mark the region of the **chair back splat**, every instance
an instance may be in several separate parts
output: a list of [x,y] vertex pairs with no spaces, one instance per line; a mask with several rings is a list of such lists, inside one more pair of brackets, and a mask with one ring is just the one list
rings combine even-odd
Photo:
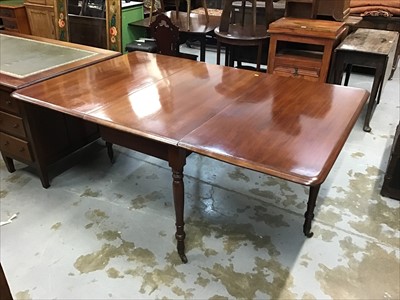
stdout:
[[167,55],[173,56],[177,56],[179,52],[179,28],[172,23],[170,18],[163,14],[158,14],[155,20],[150,25],[150,30],[151,36],[155,39],[157,46],[157,53]]

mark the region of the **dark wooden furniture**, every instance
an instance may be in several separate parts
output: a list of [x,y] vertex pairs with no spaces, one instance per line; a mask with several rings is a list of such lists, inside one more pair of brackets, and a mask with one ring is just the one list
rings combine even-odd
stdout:
[[319,2],[323,2],[324,1],[316,0],[286,0],[285,12],[284,16],[286,17],[303,18],[309,18],[314,19],[317,17]]
[[[242,4],[241,9],[242,15],[239,22],[231,25],[231,17],[234,12],[233,0],[226,0],[221,17],[220,26],[216,28],[214,32],[217,40],[217,64],[220,65],[220,57],[221,45],[236,46],[256,46],[258,50],[257,49],[256,69],[260,71],[262,52],[262,48],[263,44],[268,37],[269,36],[267,32],[268,26],[274,19],[274,12],[272,0],[265,0],[265,13],[264,17],[266,21],[266,25],[263,21],[261,24],[257,22],[257,5],[256,0],[251,0],[252,6],[250,17],[251,21],[249,22],[245,22],[246,10],[246,0],[242,0]],[[227,65],[228,59],[226,59],[225,65]],[[229,58],[227,54],[225,58]]]
[[[354,32],[357,28],[376,29],[380,30],[397,31],[400,35],[400,16],[385,17],[377,16],[365,16],[354,26],[353,30]],[[397,44],[395,55],[392,66],[392,69],[388,79],[390,80],[392,78],[395,71],[398,65],[399,60],[400,56],[400,38]]]
[[107,49],[106,2],[105,0],[68,0],[68,19],[69,41],[74,43]]
[[25,6],[23,5],[23,1],[19,0],[8,0],[0,2],[0,18],[2,21],[4,29],[25,34],[30,34],[31,32],[26,12]]
[[270,33],[270,41],[268,59],[268,73],[281,75],[298,77],[314,81],[327,82],[328,74],[333,50],[347,32],[347,28],[343,22],[310,19],[288,18],[284,17],[270,24],[268,32]]
[[1,265],[1,262],[0,265],[0,299],[5,300],[11,300],[13,299],[10,291],[8,283]]
[[[172,186],[176,217],[176,235],[178,252],[183,261],[187,261],[184,250],[184,197],[183,170],[188,154],[195,152],[229,163],[275,176],[311,187],[303,230],[306,236],[311,237],[311,223],[319,189],[326,178],[358,117],[369,94],[361,89],[324,84],[219,66],[174,57],[141,52],[132,52],[40,83],[12,93],[14,97],[21,101],[55,110],[99,124],[101,135],[108,141],[166,160],[171,168],[173,180]],[[79,85],[72,85],[78,81]]]
[[388,197],[400,200],[400,122],[397,127],[393,142],[387,167],[381,192],[382,195]]
[[338,21],[345,21],[348,16],[349,16],[350,12],[350,1],[352,0],[319,0],[318,6],[317,15],[322,18],[322,17]]
[[[381,92],[391,72],[390,67],[393,63],[394,58],[398,41],[399,34],[393,31],[389,31],[360,28],[346,37],[344,41],[335,49],[335,60],[333,74],[333,83],[338,84],[342,84],[342,76],[346,68],[353,66],[361,66],[375,69],[374,81],[371,89],[371,93],[364,124],[364,131],[371,132],[370,122],[375,108],[379,101]],[[350,73],[348,73],[345,83],[346,86],[348,82],[348,77]]]
[[174,25],[171,20],[164,14],[158,14],[153,22],[149,26],[151,37],[154,38],[156,46],[156,53],[173,56],[176,56],[184,58],[189,58],[197,60],[197,56],[183,53],[180,53],[179,48],[179,28]]
[[[192,8],[192,4],[191,0],[186,0],[186,26],[187,30],[190,30],[190,24],[191,20],[190,16]],[[201,4],[201,5],[204,9],[204,14],[208,23],[209,18],[206,0],[200,0]],[[151,0],[150,12],[149,16],[151,20],[153,16],[153,8],[155,5],[155,0]],[[179,14],[180,0],[175,0],[175,11],[177,15]],[[161,0],[161,12],[165,12],[164,4],[164,0]]]
[[[209,16],[208,22],[205,15],[190,13],[190,26],[188,30],[187,25],[187,12],[179,12],[176,15],[176,11],[168,11],[163,13],[170,18],[173,24],[179,28],[179,34],[181,42],[183,42],[188,39],[199,40],[200,42],[200,61],[205,61],[206,47],[206,36],[211,34],[214,30],[219,24],[220,18],[219,16]],[[151,23],[154,18],[152,19],[148,18],[134,22],[129,23],[129,25],[135,27],[140,28],[144,28],[148,29]]]
[[[7,168],[9,172],[15,172],[14,159],[34,167],[37,171],[41,180],[43,187],[48,188],[49,180],[47,172],[48,166],[99,137],[98,130],[96,126],[82,120],[65,115],[55,111],[30,105],[10,97],[11,93],[16,90],[61,74],[101,61],[119,54],[111,51],[42,38],[23,35],[0,34],[0,44],[2,56],[0,62],[0,149]],[[78,86],[81,82],[75,81],[72,86]],[[67,98],[71,95],[63,95]],[[26,49],[31,49],[27,53]]]

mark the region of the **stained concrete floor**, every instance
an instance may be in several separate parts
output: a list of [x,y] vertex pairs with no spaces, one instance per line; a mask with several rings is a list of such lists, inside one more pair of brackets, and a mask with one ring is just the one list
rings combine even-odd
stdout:
[[[18,212],[18,217],[11,223],[0,228],[0,259],[15,299],[226,299],[231,298],[256,299],[400,299],[400,201],[379,196],[396,125],[399,121],[399,70],[387,85],[371,122],[372,132],[367,134],[361,130],[365,112],[360,117],[319,194],[313,225],[314,237],[307,239],[301,233],[308,192],[305,187],[220,162],[194,154],[189,157],[185,168],[186,228],[187,264],[181,263],[175,250],[173,205],[171,201],[171,173],[167,164],[157,159],[116,146],[116,162],[111,166],[101,140],[68,160],[76,162],[72,168],[64,169],[61,163],[52,169],[53,180],[49,189],[43,189],[34,171],[20,163],[16,163],[17,171],[11,175],[5,170],[4,162],[0,163],[1,181],[0,200],[1,222]],[[352,75],[350,85],[370,89],[372,76]],[[215,63],[215,53],[211,52],[208,59]]]

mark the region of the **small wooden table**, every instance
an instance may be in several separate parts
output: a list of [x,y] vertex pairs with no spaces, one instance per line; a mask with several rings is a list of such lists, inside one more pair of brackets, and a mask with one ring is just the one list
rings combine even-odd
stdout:
[[366,90],[318,83],[208,64],[172,57],[136,51],[38,84],[16,92],[12,95],[21,101],[55,110],[99,124],[101,134],[106,140],[159,158],[168,162],[172,170],[173,184],[173,199],[175,207],[177,248],[182,261],[186,262],[185,250],[183,169],[188,155],[195,152],[229,163],[295,182],[310,187],[310,191],[303,231],[306,236],[311,237],[311,223],[320,185],[324,182],[359,115],[368,95]]
[[[359,28],[354,32],[345,38],[343,42],[335,49],[335,60],[333,74],[333,83],[337,84],[341,84],[343,74],[346,68],[354,65],[371,68],[375,69],[374,79],[368,104],[364,125],[364,131],[371,132],[370,122],[375,108],[379,101],[382,90],[391,72],[391,68],[386,66],[392,66],[395,55],[397,43],[399,37],[399,33],[392,31]],[[344,84],[348,84],[351,69],[348,69],[347,75]]]
[[[290,18],[286,17],[278,20],[270,24],[268,32],[270,33],[270,40],[267,71],[271,74],[278,74],[284,76],[290,76],[299,77],[313,81],[326,82],[328,75],[331,57],[334,47],[339,43],[341,38],[347,33],[347,28],[343,22],[328,21],[324,20]],[[314,49],[315,46],[323,49]],[[302,47],[307,44],[309,47]]]
[[[0,67],[0,149],[7,168],[10,173],[15,171],[13,160],[17,160],[32,166],[38,171],[43,187],[50,187],[47,169],[49,165],[98,138],[98,128],[92,124],[46,109],[36,106],[27,113],[27,104],[11,98],[10,94],[14,91],[38,82],[120,55],[120,53],[71,43],[20,34],[2,33],[0,37],[1,58]],[[79,85],[79,81],[74,81],[73,86]]]
[[[219,25],[220,20],[220,16],[209,15],[208,22],[205,15],[203,14],[190,13],[190,18],[189,29],[187,23],[187,12],[179,12],[177,16],[176,11],[168,11],[163,13],[170,18],[173,24],[179,28],[180,36],[183,41],[189,38],[192,38],[200,41],[200,61],[205,61],[206,47],[206,36],[213,33],[214,29]],[[154,15],[152,19],[150,17],[134,22],[129,23],[129,26],[145,28],[149,28],[151,21],[155,19]]]

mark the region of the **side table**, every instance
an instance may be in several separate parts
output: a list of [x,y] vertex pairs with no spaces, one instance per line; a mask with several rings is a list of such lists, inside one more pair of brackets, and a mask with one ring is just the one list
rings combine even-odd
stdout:
[[335,49],[335,60],[332,83],[341,85],[342,81],[343,73],[347,70],[344,84],[347,85],[351,70],[351,66],[354,65],[371,68],[375,69],[374,79],[367,108],[367,111],[364,123],[364,131],[371,132],[370,122],[375,108],[379,101],[381,92],[390,74],[391,68],[387,68],[388,65],[392,66],[394,58],[399,35],[398,32],[382,30],[369,29],[359,28],[344,39],[344,41]]
[[334,48],[347,33],[348,29],[344,22],[339,22],[323,20],[293,18],[285,17],[274,22],[269,25],[270,40],[267,73],[303,78],[313,81],[326,82],[328,74],[332,53]]

